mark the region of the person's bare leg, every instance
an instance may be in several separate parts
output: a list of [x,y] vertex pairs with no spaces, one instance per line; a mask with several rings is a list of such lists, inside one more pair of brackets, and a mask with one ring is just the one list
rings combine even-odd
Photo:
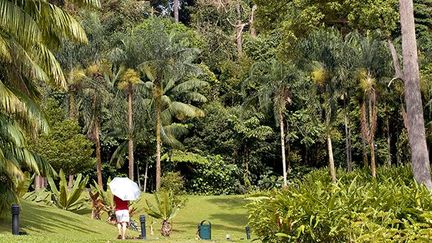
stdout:
[[127,222],[122,222],[122,239],[125,239],[125,237],[127,226]]
[[122,224],[121,223],[117,223],[118,232],[118,236],[122,237]]

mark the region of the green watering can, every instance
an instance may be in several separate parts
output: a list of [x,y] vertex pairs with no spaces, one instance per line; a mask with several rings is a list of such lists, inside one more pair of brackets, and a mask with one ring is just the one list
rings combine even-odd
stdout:
[[[205,240],[211,240],[211,225],[210,221],[206,220],[203,220],[198,226],[198,231],[200,239]],[[206,222],[208,223],[205,223]]]

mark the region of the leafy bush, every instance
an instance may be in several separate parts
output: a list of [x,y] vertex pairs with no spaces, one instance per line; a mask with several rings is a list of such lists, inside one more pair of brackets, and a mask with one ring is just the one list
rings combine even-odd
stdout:
[[305,177],[303,181],[299,181],[285,190],[278,190],[257,194],[250,198],[254,201],[248,204],[250,225],[261,240],[268,242],[278,242],[282,241],[295,242],[384,242],[395,241],[400,242],[423,241],[432,240],[432,198],[430,192],[423,186],[417,185],[414,181],[409,167],[388,168],[381,168],[378,172],[379,177],[374,181],[365,171],[357,171],[350,173],[340,173],[341,179],[335,184],[330,183],[326,169],[315,171]]
[[209,163],[196,165],[196,167],[192,176],[194,176],[187,181],[187,187],[190,192],[209,195],[230,194],[236,193],[240,184],[237,178],[238,168],[235,164],[226,164],[223,160],[221,156],[217,155],[215,156],[208,156]]
[[184,180],[182,176],[181,176],[179,172],[167,172],[166,174],[165,172],[161,179],[161,189],[164,190],[171,190],[175,195],[179,195],[184,193]]

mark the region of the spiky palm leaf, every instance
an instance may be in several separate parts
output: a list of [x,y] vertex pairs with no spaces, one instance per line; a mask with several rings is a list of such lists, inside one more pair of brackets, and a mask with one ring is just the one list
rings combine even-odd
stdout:
[[[38,88],[38,82],[52,83],[65,88],[66,84],[62,70],[51,49],[59,46],[60,40],[69,39],[84,43],[88,41],[84,31],[78,21],[71,15],[59,7],[44,0],[22,0],[18,1],[0,0],[0,121],[2,125],[0,131],[0,176],[5,179],[2,189],[8,195],[0,200],[0,212],[4,210],[4,206],[9,204],[16,199],[11,186],[17,181],[10,179],[22,174],[21,168],[25,167],[39,174],[48,175],[52,169],[26,148],[25,136],[47,131],[47,124],[35,100],[39,95]],[[100,6],[99,2],[95,0],[75,0],[75,2],[83,5]]]

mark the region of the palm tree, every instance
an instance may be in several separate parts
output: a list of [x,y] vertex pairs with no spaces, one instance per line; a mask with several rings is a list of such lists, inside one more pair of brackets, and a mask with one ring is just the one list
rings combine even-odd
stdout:
[[333,182],[336,182],[336,173],[333,154],[332,135],[335,129],[334,124],[337,114],[338,99],[342,97],[344,92],[343,83],[348,77],[351,63],[348,59],[350,58],[349,53],[349,47],[338,32],[334,30],[318,30],[312,34],[298,45],[298,51],[301,57],[302,62],[307,66],[312,66],[312,71],[311,76],[321,97],[321,102],[320,107],[322,115],[321,120],[325,127],[325,134],[328,152],[328,159],[329,171]]
[[199,93],[199,88],[207,85],[207,83],[196,78],[200,73],[200,69],[194,62],[198,52],[196,49],[185,47],[181,45],[182,37],[174,34],[170,34],[162,22],[157,19],[151,19],[147,26],[143,26],[134,33],[146,33],[142,36],[142,40],[146,45],[147,49],[146,53],[147,57],[147,61],[142,63],[139,67],[145,74],[148,80],[145,84],[145,86],[149,92],[150,98],[147,102],[154,115],[156,135],[156,190],[160,189],[161,165],[160,160],[161,154],[162,138],[165,137],[172,143],[176,143],[175,136],[169,135],[175,133],[184,132],[184,127],[175,125],[171,125],[175,120],[179,121],[193,117],[200,117],[204,115],[203,111],[192,104],[193,101],[195,104],[207,101],[205,97]]
[[132,108],[133,102],[133,87],[141,82],[139,75],[134,69],[128,69],[123,72],[119,82],[116,86],[121,90],[126,90],[128,102],[128,149],[129,171],[129,178],[134,181],[134,157],[133,153],[134,149],[133,144],[134,144],[133,139],[133,106]]
[[[0,138],[0,171],[2,198],[0,202],[1,206],[0,211],[4,212],[5,207],[12,201],[16,199],[14,188],[17,178],[22,179],[21,167],[26,167],[39,174],[48,174],[51,168],[26,149],[25,133],[35,136],[40,132],[47,132],[47,125],[35,100],[39,97],[37,85],[42,82],[56,85],[62,87],[66,86],[65,78],[59,64],[51,50],[60,45],[60,41],[66,39],[86,43],[87,39],[84,31],[77,20],[57,6],[46,1],[18,1],[0,0],[0,121],[1,125]],[[87,1],[77,0],[73,3],[83,6],[90,6],[97,7],[101,5],[98,0]]]
[[405,85],[405,99],[407,110],[408,129],[409,141],[411,149],[414,179],[415,178],[417,182],[424,184],[428,189],[432,189],[432,184],[430,172],[430,166],[428,150],[427,148],[421,96],[420,89],[420,83],[416,37],[414,19],[413,0],[400,0],[399,2],[402,39],[403,65],[403,78]]
[[264,61],[256,63],[252,66],[249,77],[242,86],[252,85],[252,82],[257,83],[258,88],[251,91],[252,93],[245,103],[246,105],[250,105],[254,102],[258,102],[260,108],[265,111],[269,111],[272,107],[276,122],[280,129],[280,135],[282,159],[283,176],[284,180],[284,186],[287,186],[287,173],[290,169],[290,165],[287,166],[285,148],[286,132],[284,129],[285,114],[288,106],[292,101],[291,87],[293,87],[294,83],[301,80],[301,76],[298,70],[295,66],[290,64],[286,65],[274,59],[269,61]]
[[101,126],[104,109],[106,109],[109,100],[111,96],[111,83],[108,77],[107,72],[108,74],[111,66],[106,63],[97,63],[86,68],[86,79],[84,84],[83,84],[81,96],[82,109],[81,111],[86,125],[85,126],[88,135],[95,144],[96,148],[96,158],[97,178],[98,184],[101,188],[103,187],[102,174],[102,168],[101,147],[100,140]]
[[[134,175],[134,136],[133,113],[134,87],[142,82],[140,78],[143,74],[138,68],[146,59],[146,55],[142,54],[146,52],[145,45],[140,38],[141,32],[139,32],[124,37],[120,46],[117,47],[110,52],[110,56],[115,68],[118,69],[113,81],[118,88],[126,91],[128,103],[128,110],[127,114],[128,126],[127,132],[128,142],[129,178],[133,181]],[[122,146],[120,146],[118,151],[122,150]],[[140,96],[140,93],[136,94]]]
[[377,40],[370,36],[363,37],[357,34],[353,34],[348,38],[349,44],[353,47],[356,57],[355,59],[357,63],[353,65],[357,68],[357,78],[362,95],[360,112],[361,130],[362,139],[368,143],[370,149],[371,159],[370,167],[372,176],[376,178],[375,144],[374,140],[377,123],[377,93],[380,87],[380,81],[388,74],[390,63],[390,56],[383,42]]

